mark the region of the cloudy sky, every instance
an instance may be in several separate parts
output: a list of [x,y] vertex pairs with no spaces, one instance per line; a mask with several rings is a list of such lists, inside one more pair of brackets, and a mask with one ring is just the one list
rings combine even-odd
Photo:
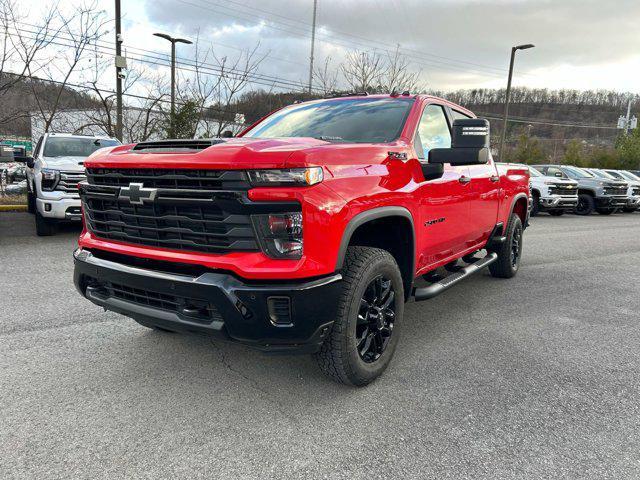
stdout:
[[[383,54],[398,45],[416,70],[422,71],[422,81],[430,88],[444,90],[483,87],[504,87],[511,45],[534,43],[537,48],[517,54],[515,85],[555,88],[600,89],[640,92],[640,0],[318,0],[318,27],[316,61],[322,63],[327,56],[336,65],[349,50],[376,51]],[[285,82],[307,82],[313,0],[122,0],[125,44],[131,54],[144,50],[168,52],[168,43],[152,36],[155,30],[192,38],[199,34],[203,44],[213,47],[217,55],[235,57],[243,49],[252,48],[259,44],[258,51],[266,57],[260,67],[260,74]],[[193,47],[180,45],[179,56],[193,56]],[[112,14],[113,0],[100,0],[100,6]]]

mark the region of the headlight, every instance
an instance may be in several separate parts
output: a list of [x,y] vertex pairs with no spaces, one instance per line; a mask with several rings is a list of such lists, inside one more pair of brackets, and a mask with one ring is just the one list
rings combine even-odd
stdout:
[[310,186],[319,183],[323,180],[323,172],[322,167],[310,167],[308,168],[289,169],[267,170],[249,170],[247,173],[252,186]]
[[303,249],[303,237],[302,212],[289,212],[276,214],[252,215],[253,222],[258,234],[259,240],[264,253],[270,257],[281,259],[297,259],[301,258]]
[[40,172],[41,174],[41,186],[43,191],[53,191],[58,182],[59,178],[59,171],[56,170],[43,168]]

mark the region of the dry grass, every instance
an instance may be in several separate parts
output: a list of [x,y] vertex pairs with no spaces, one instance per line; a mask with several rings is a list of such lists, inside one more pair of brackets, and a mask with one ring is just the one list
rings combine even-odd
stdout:
[[27,205],[27,197],[25,193],[21,195],[11,195],[7,196],[3,195],[0,195],[0,205]]

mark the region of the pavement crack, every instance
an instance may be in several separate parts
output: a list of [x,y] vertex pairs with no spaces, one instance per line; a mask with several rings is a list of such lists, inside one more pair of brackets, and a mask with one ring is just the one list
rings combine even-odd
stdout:
[[249,385],[252,388],[264,396],[269,403],[274,406],[281,415],[293,424],[297,426],[299,425],[297,419],[288,412],[282,408],[281,404],[273,399],[269,391],[261,387],[257,381],[238,369],[234,368],[223,351],[212,339],[210,342],[214,349],[219,355],[222,365],[232,374],[246,381]]

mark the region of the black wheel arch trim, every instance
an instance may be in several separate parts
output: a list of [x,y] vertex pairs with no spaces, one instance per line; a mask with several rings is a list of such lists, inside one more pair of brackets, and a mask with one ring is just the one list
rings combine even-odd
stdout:
[[508,218],[507,219],[507,223],[514,211],[517,203],[520,199],[524,198],[526,202],[527,206],[525,213],[525,218],[523,221],[523,225],[525,228],[528,223],[529,215],[529,196],[525,193],[522,192],[515,195],[512,201]]
[[376,208],[362,212],[353,217],[346,226],[342,236],[336,266],[336,271],[340,271],[343,267],[347,249],[354,232],[361,226],[371,221],[376,220],[381,218],[399,216],[407,219],[411,226],[411,240],[413,249],[410,260],[411,268],[411,276],[415,276],[415,251],[416,247],[415,236],[415,227],[412,215],[409,210],[403,207],[395,206],[377,207]]

